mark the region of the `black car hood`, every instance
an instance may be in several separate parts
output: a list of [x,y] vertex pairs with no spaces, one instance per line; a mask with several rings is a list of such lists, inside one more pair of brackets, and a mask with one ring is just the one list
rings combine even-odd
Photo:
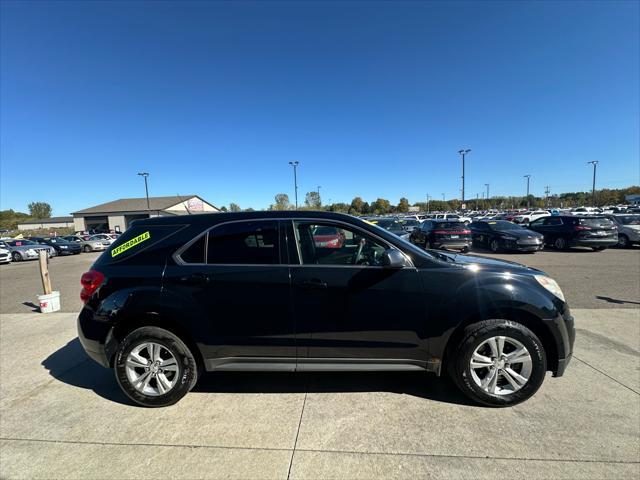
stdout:
[[502,271],[509,271],[515,273],[537,274],[541,272],[538,270],[519,263],[503,260],[478,256],[452,253],[453,252],[438,251],[437,253],[445,256],[455,263],[466,265],[474,264],[480,266]]

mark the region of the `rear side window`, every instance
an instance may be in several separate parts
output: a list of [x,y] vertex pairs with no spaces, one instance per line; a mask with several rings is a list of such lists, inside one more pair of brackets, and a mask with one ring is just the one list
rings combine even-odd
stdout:
[[118,262],[132,257],[143,251],[147,250],[174,233],[183,228],[183,225],[135,225],[124,232],[99,259],[100,262],[109,261]]
[[206,254],[206,263],[211,264],[280,264],[278,241],[278,226],[276,221],[248,221],[225,224],[209,230]]
[[611,220],[604,218],[584,218],[579,220],[579,224],[585,226],[593,228],[598,228],[600,227],[609,228],[613,226],[613,222]]

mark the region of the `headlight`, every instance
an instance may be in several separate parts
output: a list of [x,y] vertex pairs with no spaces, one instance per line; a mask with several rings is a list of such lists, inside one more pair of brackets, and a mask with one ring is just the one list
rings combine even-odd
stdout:
[[65,245],[61,245],[60,248],[62,249],[66,249],[69,247]]
[[34,249],[28,249],[27,248],[26,253],[30,255],[35,255],[36,253]]
[[561,289],[556,281],[549,277],[544,275],[535,275],[534,277],[539,284],[554,295],[560,299],[564,302],[565,298]]

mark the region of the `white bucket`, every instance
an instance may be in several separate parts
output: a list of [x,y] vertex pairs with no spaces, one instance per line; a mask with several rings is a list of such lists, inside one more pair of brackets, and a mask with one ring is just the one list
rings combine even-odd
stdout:
[[60,291],[54,291],[50,294],[42,295],[38,295],[38,299],[41,313],[50,313],[55,312],[60,310]]

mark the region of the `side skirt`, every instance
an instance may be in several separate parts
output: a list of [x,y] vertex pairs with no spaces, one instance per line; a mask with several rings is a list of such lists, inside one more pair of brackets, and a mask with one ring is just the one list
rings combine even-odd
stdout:
[[260,371],[313,372],[364,371],[427,371],[439,373],[439,362],[437,365],[431,362],[409,359],[383,359],[337,358],[303,358],[299,359],[282,357],[228,357],[224,358],[210,359],[205,360],[206,371]]

